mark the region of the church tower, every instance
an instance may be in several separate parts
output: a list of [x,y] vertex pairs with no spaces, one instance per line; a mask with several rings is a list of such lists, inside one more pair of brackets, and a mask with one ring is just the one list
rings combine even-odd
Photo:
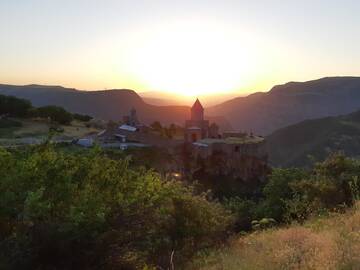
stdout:
[[186,120],[185,127],[184,138],[186,142],[195,142],[197,141],[208,137],[209,127],[209,121],[205,120],[204,119],[204,109],[199,100],[198,98],[193,105],[190,111],[191,115],[190,120]]
[[204,119],[204,109],[202,105],[199,100],[200,99],[196,99],[196,100],[191,109],[191,120],[194,121],[203,121]]

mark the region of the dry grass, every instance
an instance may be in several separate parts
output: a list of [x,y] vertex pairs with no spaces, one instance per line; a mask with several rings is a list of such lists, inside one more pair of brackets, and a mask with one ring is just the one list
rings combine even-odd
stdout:
[[327,218],[315,219],[302,226],[298,225],[294,225],[287,228],[275,229],[253,233],[247,236],[236,239],[232,241],[229,247],[197,260],[193,266],[188,269],[209,269],[213,270],[224,269],[228,270],[251,269],[342,269],[360,269],[360,203],[358,206],[344,214],[337,214]]
[[91,127],[88,128],[84,122],[77,121],[73,121],[71,124],[71,125],[64,126],[64,124],[62,127],[64,130],[63,136],[74,138],[79,138],[91,133],[97,133],[101,130]]
[[[2,129],[2,133],[0,135],[0,145],[4,146],[19,145],[29,144],[43,141],[47,137],[49,133],[49,129],[51,125],[48,120],[36,119],[14,119],[22,123],[22,126],[20,127]],[[99,129],[86,127],[86,123],[74,120],[70,125],[63,125],[59,126],[65,130],[61,133],[55,135],[53,139],[64,140],[69,140],[83,137],[93,133],[98,133]]]

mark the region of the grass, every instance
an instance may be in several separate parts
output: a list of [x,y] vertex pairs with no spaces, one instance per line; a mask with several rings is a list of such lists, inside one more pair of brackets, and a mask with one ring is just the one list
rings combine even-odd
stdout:
[[[30,140],[42,140],[46,138],[49,133],[49,129],[51,125],[47,120],[31,119],[14,119],[14,121],[19,122],[21,125],[14,127],[8,127],[0,128],[0,145],[18,145],[27,144],[26,142]],[[85,123],[80,121],[75,120],[71,124],[66,126],[64,125],[59,126],[64,130],[64,132],[56,134],[55,139],[66,140],[70,140],[76,138],[80,138],[89,134],[99,132],[99,130],[94,128],[90,128],[86,127]]]
[[271,270],[280,269],[304,269],[308,270],[313,269],[360,269],[360,202],[354,208],[350,210],[345,214],[335,214],[326,218],[318,218],[310,221],[302,226],[298,225],[293,225],[286,228],[272,229],[253,233],[246,236],[236,238],[231,241],[228,246],[216,251],[198,257],[188,269],[218,270],[222,269],[227,270],[267,269]]

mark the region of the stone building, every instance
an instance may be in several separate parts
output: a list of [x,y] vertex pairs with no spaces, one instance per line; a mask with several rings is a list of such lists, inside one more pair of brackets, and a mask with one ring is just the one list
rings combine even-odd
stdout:
[[212,123],[209,128],[209,134],[208,134],[209,136],[207,137],[212,138],[221,138],[221,136],[219,132],[219,127],[216,123]]
[[207,164],[204,169],[210,171],[220,174],[232,175],[235,178],[240,178],[244,180],[252,179],[256,178],[261,179],[265,176],[269,169],[268,166],[268,157],[265,139],[263,137],[246,135],[241,137],[229,137],[221,139],[213,139],[209,138],[200,140],[197,142],[192,144],[191,148],[192,155],[196,162],[199,160],[205,161],[204,164]]
[[208,120],[204,120],[204,109],[199,100],[198,98],[193,105],[191,109],[191,116],[190,120],[187,120],[185,124],[184,138],[186,142],[195,142],[201,139],[207,138],[209,133],[209,122]]
[[214,123],[209,126],[209,121],[204,120],[204,110],[198,98],[191,109],[191,119],[186,121],[184,134],[186,149],[190,153],[192,166],[191,172],[198,170],[201,163],[201,170],[210,174],[221,175],[227,175],[244,180],[255,179],[263,179],[269,170],[268,165],[268,157],[265,138],[244,132],[224,132],[220,134],[218,125]]

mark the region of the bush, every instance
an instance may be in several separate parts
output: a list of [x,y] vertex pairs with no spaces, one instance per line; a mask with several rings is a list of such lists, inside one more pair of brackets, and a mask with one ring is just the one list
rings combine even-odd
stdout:
[[45,107],[40,107],[36,109],[36,115],[43,118],[48,118],[52,121],[56,122],[60,124],[64,124],[65,125],[70,124],[73,119],[73,117],[71,113],[67,112],[64,108],[56,106],[43,106]]
[[257,210],[257,218],[265,217],[269,217],[273,218],[277,221],[280,222],[284,221],[287,209],[286,201],[291,200],[294,196],[294,192],[290,184],[308,178],[308,173],[302,169],[292,168],[289,169],[274,169],[269,177],[269,180],[263,190],[264,200],[258,205]]
[[88,115],[84,115],[75,113],[74,115],[73,113],[73,119],[78,120],[83,122],[87,122],[93,119],[94,118]]
[[0,115],[4,114],[8,114],[11,116],[15,116],[22,117],[27,116],[28,112],[32,107],[31,103],[27,100],[23,99],[21,99],[11,96],[0,95]]
[[21,127],[22,125],[22,123],[21,122],[10,119],[0,119],[0,128],[4,128]]
[[97,268],[137,269],[149,265],[167,267],[172,253],[175,262],[186,261],[195,251],[209,246],[223,237],[227,227],[231,221],[231,217],[218,203],[207,200],[206,195],[195,195],[192,189],[174,181],[163,181],[155,172],[142,169],[133,170],[129,168],[127,160],[112,160],[96,149],[87,153],[75,154],[56,151],[51,146],[43,145],[26,151],[13,153],[0,149],[0,223],[0,266],[7,269],[82,269]]
[[360,184],[358,180],[360,173],[360,161],[348,158],[340,153],[333,153],[325,161],[315,164],[313,169],[308,172],[304,170],[295,168],[285,169],[273,169],[268,182],[263,190],[263,200],[257,205],[256,214],[257,218],[271,217],[280,222],[296,220],[303,221],[311,215],[319,214],[341,209],[345,206],[351,206],[354,201],[359,197]]
[[291,183],[291,188],[294,194],[293,200],[288,201],[288,217],[303,220],[312,214],[317,214],[325,211],[340,209],[346,206],[351,206],[356,198],[353,197],[354,193],[353,194],[354,185],[358,185],[354,179],[360,175],[360,161],[348,158],[346,158],[342,153],[334,153],[327,158],[324,162],[317,163],[311,175],[305,179]]
[[232,212],[234,216],[235,220],[235,231],[239,232],[240,231],[246,230],[246,231],[251,229],[252,227],[251,222],[255,216],[255,213],[256,205],[254,201],[242,199],[238,197],[232,197],[232,198],[224,200],[224,206]]

